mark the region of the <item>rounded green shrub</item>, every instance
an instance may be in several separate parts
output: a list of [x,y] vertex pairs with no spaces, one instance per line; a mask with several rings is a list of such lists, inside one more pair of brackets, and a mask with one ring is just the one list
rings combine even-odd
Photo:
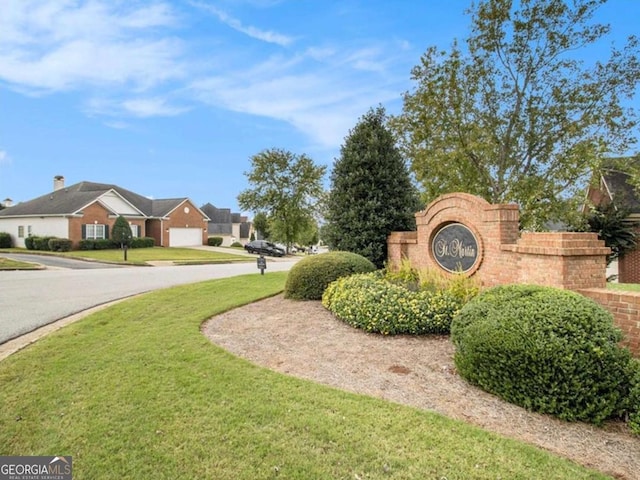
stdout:
[[326,287],[335,280],[341,277],[359,273],[373,272],[377,269],[374,264],[363,256],[349,252],[335,251],[317,255],[305,257],[291,268],[286,281],[284,293],[285,298],[300,300],[320,300]]
[[243,245],[239,242],[235,241],[237,242],[234,242],[229,246],[234,247],[243,247]]
[[48,242],[48,250],[55,252],[67,252],[71,250],[72,244],[71,240],[64,238],[51,238]]
[[629,418],[629,426],[632,432],[640,436],[640,360],[633,360],[633,373],[628,404]]
[[13,245],[12,238],[10,234],[5,232],[0,232],[0,248],[11,248]]
[[40,237],[36,236],[34,237],[33,238],[33,248],[34,250],[43,251],[50,251],[49,245],[49,241],[57,237],[47,236]]
[[24,239],[25,247],[29,250],[34,250],[34,241],[35,237],[31,236],[29,236]]
[[344,277],[330,284],[322,297],[323,305],[337,317],[350,325],[368,332],[380,333],[385,335],[406,334],[449,334],[451,320],[461,307],[461,302],[445,290],[435,292],[429,291],[414,291],[388,281],[376,273]]
[[221,246],[223,242],[223,238],[221,237],[208,237],[207,242],[208,245],[211,246],[217,247]]
[[453,321],[451,329],[452,340],[456,347],[455,364],[461,376],[470,382],[513,403],[534,411],[552,414],[569,421],[579,420],[599,423],[610,416],[620,413],[627,399],[630,381],[630,352],[618,345],[622,335],[614,325],[611,314],[593,301],[575,292],[548,287],[528,285],[498,286],[484,291],[463,307]]
[[155,246],[155,239],[151,237],[135,237],[131,239],[130,249],[131,248],[151,248]]

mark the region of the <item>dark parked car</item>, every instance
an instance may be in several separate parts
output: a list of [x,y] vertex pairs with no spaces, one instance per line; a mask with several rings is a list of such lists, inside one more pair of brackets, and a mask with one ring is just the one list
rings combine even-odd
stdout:
[[245,250],[250,253],[255,253],[273,256],[281,257],[285,255],[285,251],[274,244],[270,242],[262,240],[255,240],[248,243],[244,246]]

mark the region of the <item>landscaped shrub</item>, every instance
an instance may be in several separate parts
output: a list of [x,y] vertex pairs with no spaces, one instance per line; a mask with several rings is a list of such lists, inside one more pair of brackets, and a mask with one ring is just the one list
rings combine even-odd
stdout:
[[10,234],[5,232],[0,232],[0,248],[10,248],[13,246],[12,243],[12,239]]
[[56,252],[67,252],[71,250],[72,243],[71,240],[62,238],[51,238],[48,242],[48,250]]
[[33,240],[34,242],[34,237],[33,236],[29,236],[24,239],[25,244],[25,246],[28,250],[32,250],[34,249]]
[[131,241],[130,248],[151,248],[155,246],[155,239],[151,237],[134,237]]
[[222,245],[223,239],[222,237],[208,237],[207,242],[208,245],[211,246],[218,247]]
[[98,240],[94,240],[94,249],[96,250],[119,249],[120,245],[115,243],[115,242],[110,239],[96,239]]
[[80,241],[79,246],[79,250],[98,250],[115,249],[119,249],[121,245],[115,244],[111,239],[86,239]]
[[346,323],[369,332],[374,332],[387,335],[400,334],[448,334],[453,316],[459,311],[462,305],[460,301],[444,289],[436,292],[424,291],[414,291],[388,281],[376,272],[345,277],[330,284],[325,291],[322,300],[324,306]]
[[629,426],[632,432],[640,436],[640,360],[634,359],[632,365],[633,373],[628,404],[629,418]]
[[287,277],[284,293],[285,298],[300,300],[321,300],[325,287],[338,278],[358,273],[372,272],[376,270],[375,265],[363,256],[349,252],[341,252],[335,251],[303,258],[292,267]]
[[412,291],[428,291],[433,293],[445,291],[459,299],[461,304],[465,304],[479,293],[481,285],[475,277],[469,277],[461,273],[446,274],[433,268],[415,269],[408,260],[403,260],[398,268],[394,269],[386,268],[384,273],[385,279],[392,283],[400,285]]
[[243,245],[241,243],[236,241],[237,242],[234,242],[229,246],[234,247],[241,247],[242,249]]
[[50,250],[49,245],[49,240],[56,238],[57,237],[47,236],[42,237],[36,236],[34,236],[32,241],[33,241],[32,245],[34,250],[43,251],[48,251]]
[[78,246],[79,250],[94,250],[94,240],[89,240],[85,239],[80,241]]
[[460,375],[472,383],[511,402],[531,410],[555,415],[566,420],[582,420],[597,423],[620,412],[628,398],[630,382],[630,352],[618,345],[622,333],[614,326],[611,314],[593,301],[575,292],[548,287],[525,285],[498,286],[483,292],[465,306],[454,319],[451,330],[452,340],[456,346],[455,363]]

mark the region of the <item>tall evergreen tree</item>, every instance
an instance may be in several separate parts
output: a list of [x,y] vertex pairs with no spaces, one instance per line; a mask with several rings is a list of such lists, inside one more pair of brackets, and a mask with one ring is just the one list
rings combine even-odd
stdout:
[[363,255],[379,267],[383,266],[387,256],[387,236],[393,231],[415,230],[415,213],[419,208],[417,192],[413,185],[406,165],[386,124],[387,118],[383,106],[367,112],[350,132],[341,148],[341,156],[336,160],[331,176],[331,189],[327,198],[325,216],[327,224],[323,230],[326,242],[331,249],[349,251]]

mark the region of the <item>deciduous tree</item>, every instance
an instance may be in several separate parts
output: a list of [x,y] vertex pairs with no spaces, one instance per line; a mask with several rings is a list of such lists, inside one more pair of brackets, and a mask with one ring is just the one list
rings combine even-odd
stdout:
[[263,212],[259,212],[254,215],[253,224],[254,228],[260,235],[261,239],[269,239],[270,235],[268,223],[268,219],[267,215]]
[[244,173],[252,187],[241,192],[237,199],[242,209],[265,212],[269,219],[270,239],[284,241],[288,248],[296,241],[299,234],[308,225],[309,219],[313,217],[316,201],[322,194],[322,180],[326,167],[317,165],[305,154],[297,155],[282,149],[268,149],[251,157],[252,170]]
[[593,15],[606,0],[480,0],[471,7],[472,27],[464,49],[455,42],[448,53],[435,47],[428,49],[412,72],[415,89],[405,94],[403,112],[391,123],[401,139],[401,146],[424,190],[424,200],[429,201],[443,193],[463,191],[482,196],[492,203],[514,202],[519,204],[523,226],[538,230],[548,218],[562,219],[564,213],[577,211],[568,204],[582,194],[588,178],[604,154],[624,154],[635,142],[636,118],[632,108],[625,108],[624,100],[632,97],[640,80],[638,39],[631,36],[621,50],[613,47],[610,58],[590,64],[580,59],[584,47],[604,39],[611,27],[591,22]]

